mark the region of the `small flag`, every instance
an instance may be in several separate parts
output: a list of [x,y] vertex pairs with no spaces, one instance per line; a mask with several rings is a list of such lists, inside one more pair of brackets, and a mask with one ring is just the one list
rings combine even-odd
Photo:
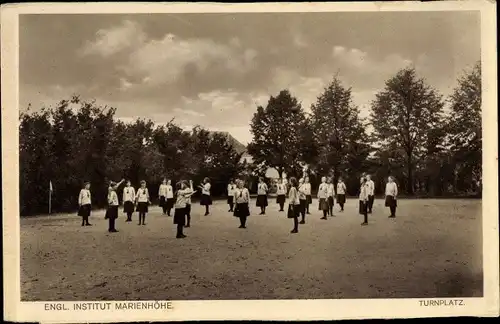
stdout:
[[49,188],[50,192],[53,192],[53,188],[52,183],[53,182],[49,181]]

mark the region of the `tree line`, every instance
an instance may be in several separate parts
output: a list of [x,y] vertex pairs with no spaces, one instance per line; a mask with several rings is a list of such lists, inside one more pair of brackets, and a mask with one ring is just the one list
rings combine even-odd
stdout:
[[184,179],[190,179],[199,184],[205,176],[212,179],[212,191],[214,195],[224,195],[229,178],[238,174],[242,167],[240,163],[241,153],[237,152],[225,134],[209,131],[197,126],[190,132],[183,129],[172,120],[166,125],[155,126],[151,120],[138,119],[132,123],[125,123],[114,118],[116,109],[97,105],[94,101],[83,101],[76,95],[69,100],[62,100],[53,108],[33,112],[29,110],[20,116],[20,187],[21,215],[26,215],[47,212],[49,185],[49,180],[53,185],[52,206],[54,211],[74,211],[77,206],[77,196],[84,181],[90,181],[94,206],[105,206],[109,181],[128,179],[137,187],[141,180],[146,180],[153,199],[157,198],[158,187],[163,178],[171,179],[172,183]]
[[54,211],[70,211],[76,209],[78,193],[84,181],[91,181],[94,206],[103,207],[106,203],[107,186],[110,180],[130,179],[136,187],[140,180],[146,180],[152,196],[156,198],[158,187],[164,177],[172,180],[191,179],[197,184],[205,177],[212,179],[212,195],[224,196],[229,179],[236,177],[252,180],[265,174],[267,168],[275,168],[280,175],[302,176],[302,167],[308,164],[313,184],[317,184],[319,176],[330,175],[336,181],[340,176],[345,180],[350,195],[357,195],[360,175],[365,172],[372,174],[380,194],[386,177],[393,175],[405,193],[412,195],[445,196],[471,192],[480,194],[481,170],[481,69],[479,63],[461,77],[448,101],[449,111],[445,111],[445,99],[411,68],[403,69],[387,81],[372,103],[369,118],[362,118],[358,107],[353,104],[351,89],[346,87],[336,76],[311,106],[311,113],[306,113],[298,100],[286,89],[270,97],[266,107],[258,106],[250,124],[253,139],[246,149],[255,161],[251,164],[240,162],[242,153],[226,135],[197,127],[190,131],[184,130],[172,120],[165,125],[155,125],[151,120],[139,119],[132,123],[125,123],[115,118],[116,108],[99,106],[95,101],[86,101],[76,96],[61,101],[54,107],[33,111],[29,109],[20,115],[20,189],[21,215],[47,212],[49,180],[53,185],[52,205]]
[[414,68],[404,68],[386,81],[384,88],[378,92],[371,105],[369,118],[362,118],[358,107],[353,104],[351,89],[344,86],[339,78],[334,78],[310,107],[311,113],[306,113],[297,99],[286,89],[271,97],[265,107],[259,106],[251,122],[253,140],[247,148],[261,171],[268,167],[275,168],[279,174],[302,177],[302,166],[308,165],[313,184],[317,185],[321,176],[330,176],[336,181],[340,176],[345,180],[350,194],[357,194],[360,176],[364,173],[369,173],[377,183],[377,193],[382,194],[385,181],[390,174],[395,177],[403,192],[409,195],[436,196],[481,195],[482,146],[481,117],[481,67],[479,61],[470,71],[466,71],[457,81],[457,85],[449,98],[445,98],[424,79],[419,77]]

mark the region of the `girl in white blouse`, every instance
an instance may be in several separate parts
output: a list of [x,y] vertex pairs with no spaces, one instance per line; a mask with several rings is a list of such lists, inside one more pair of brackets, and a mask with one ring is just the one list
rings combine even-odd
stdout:
[[187,181],[182,181],[176,184],[177,191],[175,195],[176,199],[174,217],[174,222],[177,226],[177,233],[176,238],[184,238],[187,236],[183,234],[183,228],[185,224],[186,220],[186,207],[188,203],[191,196],[194,192],[187,184]]
[[298,226],[299,224],[298,219],[302,210],[301,202],[300,198],[300,194],[298,190],[298,184],[296,178],[292,177],[289,179],[290,189],[288,194],[289,204],[288,214],[288,218],[293,218],[294,226],[291,233],[298,233]]
[[337,202],[341,208],[341,211],[344,211],[344,206],[346,199],[346,186],[342,179],[343,178],[339,178],[337,185]]
[[202,190],[202,194],[200,202],[201,205],[205,206],[206,209],[205,216],[209,216],[209,206],[212,205],[212,201],[210,193],[211,186],[209,178],[204,178],[203,183],[204,184],[198,187]]
[[327,182],[327,195],[328,209],[328,213],[330,216],[334,216],[333,214],[334,200],[335,190],[333,182],[331,177],[328,177]]
[[132,220],[132,215],[134,211],[135,194],[135,189],[131,185],[131,180],[127,181],[126,186],[123,191],[123,195],[124,211],[127,215],[126,223],[127,222],[131,222]]
[[284,206],[286,199],[286,184],[283,183],[283,179],[281,177],[278,181],[277,186],[277,197],[276,201],[278,205],[279,203],[280,208],[280,212],[284,211]]
[[386,185],[385,192],[386,199],[385,200],[385,206],[390,208],[390,210],[391,214],[390,214],[389,218],[395,218],[396,216],[397,199],[398,191],[397,185],[394,180],[394,177],[390,176],[389,175],[388,180],[388,181]]
[[107,202],[108,200],[108,207],[104,218],[109,220],[108,232],[118,232],[115,227],[115,221],[118,216],[118,211],[119,203],[118,196],[116,192],[117,188],[125,181],[121,180],[119,183],[111,182],[108,191]]
[[141,187],[137,190],[136,197],[137,207],[136,209],[139,213],[139,224],[137,225],[146,225],[145,222],[146,215],[148,212],[148,207],[150,203],[150,197],[148,189],[146,186],[146,181],[143,180],[139,183],[141,183]]
[[239,228],[246,228],[246,221],[248,216],[250,216],[249,206],[250,200],[250,195],[248,189],[244,187],[244,182],[241,180],[237,180],[237,187],[234,189],[233,194],[235,205],[234,212],[234,216],[240,218],[240,224]]
[[228,212],[233,212],[234,204],[234,192],[237,186],[233,180],[234,179],[231,179],[227,187],[227,202],[229,206],[230,207]]
[[167,206],[166,202],[167,196],[167,179],[163,179],[162,184],[160,184],[158,192],[159,201],[159,205],[162,209],[163,211],[163,215],[166,215],[167,213]]
[[319,210],[323,211],[323,217],[320,219],[326,220],[329,208],[327,199],[328,197],[328,185],[326,182],[326,177],[322,177],[321,181],[323,182],[319,185],[317,196],[319,200]]
[[361,180],[359,199],[359,213],[363,215],[364,215],[364,222],[360,225],[368,225],[368,217],[367,219],[368,212],[368,205],[369,199],[368,194],[370,189],[366,177],[363,176]]
[[261,211],[260,215],[265,215],[265,211],[267,206],[268,206],[268,202],[267,198],[268,188],[265,182],[264,183],[264,178],[260,177],[259,180],[257,191],[257,198],[256,205],[261,208]]
[[309,214],[310,214],[309,207],[310,204],[312,204],[312,195],[311,191],[312,191],[311,185],[309,179],[309,177],[305,177],[304,182],[304,190],[306,197],[306,213]]
[[191,179],[188,186],[188,182],[186,181],[183,182],[185,183],[187,188],[191,193],[192,194],[187,197],[186,206],[186,214],[187,222],[185,226],[186,228],[190,227],[191,213],[191,198],[195,191],[193,187],[193,182]]
[[82,188],[79,194],[78,201],[79,206],[78,215],[82,217],[82,225],[80,226],[89,226],[93,225],[89,223],[89,219],[91,212],[91,201],[90,182],[85,182],[84,184],[84,188]]
[[305,224],[305,219],[307,200],[306,191],[305,187],[304,180],[305,179],[301,178],[298,183],[298,188],[297,188],[299,200],[300,202],[300,212],[302,216],[302,221],[301,219],[300,224]]

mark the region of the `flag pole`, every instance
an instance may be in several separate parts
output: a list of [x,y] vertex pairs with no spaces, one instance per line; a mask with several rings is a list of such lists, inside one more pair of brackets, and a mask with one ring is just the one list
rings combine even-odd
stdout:
[[50,180],[49,185],[49,214],[51,214],[51,202],[52,188],[52,184]]

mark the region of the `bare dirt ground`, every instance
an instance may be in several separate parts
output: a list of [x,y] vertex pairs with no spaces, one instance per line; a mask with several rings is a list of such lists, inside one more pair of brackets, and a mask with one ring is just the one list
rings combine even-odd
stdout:
[[336,216],[326,221],[322,220],[315,200],[311,206],[312,215],[307,215],[307,223],[300,226],[298,234],[290,234],[292,224],[273,202],[265,216],[259,216],[257,208],[253,206],[246,229],[239,229],[238,219],[229,214],[224,202],[216,202],[209,217],[203,217],[204,208],[197,204],[193,205],[192,227],[184,230],[188,237],[184,239],[176,239],[172,217],[162,216],[159,207],[151,207],[146,220],[147,226],[137,226],[137,213],[132,223],[126,223],[122,213],[116,222],[119,233],[109,234],[103,211],[94,211],[91,217],[92,227],[82,227],[76,214],[21,218],[21,297],[23,301],[129,300],[256,299],[412,298],[423,297],[482,297],[483,286],[482,271],[481,200],[400,200],[397,219],[387,219],[388,212],[381,199],[376,200],[369,226],[360,226],[363,217],[357,214],[357,199],[347,201],[345,213],[335,212]]

